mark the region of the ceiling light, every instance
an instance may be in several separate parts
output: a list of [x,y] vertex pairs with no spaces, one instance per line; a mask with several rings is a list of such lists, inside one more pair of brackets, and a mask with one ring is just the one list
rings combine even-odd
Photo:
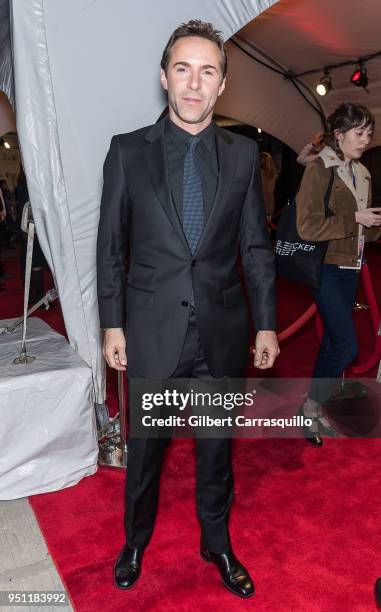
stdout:
[[324,74],[321,78],[319,83],[316,88],[317,93],[321,96],[323,96],[329,93],[329,92],[332,88],[332,80],[330,75],[328,69],[324,69]]
[[365,65],[361,63],[359,63],[351,77],[350,82],[355,85],[359,87],[364,87],[362,88],[366,89],[369,80],[367,74],[367,70]]
[[262,129],[261,128],[257,128],[258,133],[261,133],[262,131]]
[[8,149],[9,149],[11,148],[9,143],[6,141],[4,141],[4,147]]

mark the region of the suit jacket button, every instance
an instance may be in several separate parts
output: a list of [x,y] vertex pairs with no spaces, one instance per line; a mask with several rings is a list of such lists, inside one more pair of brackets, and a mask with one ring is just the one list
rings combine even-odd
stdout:
[[187,307],[189,306],[189,302],[185,300],[184,299],[181,303],[182,306]]
[[196,266],[196,260],[194,260],[196,259],[192,260],[191,265],[192,267]]

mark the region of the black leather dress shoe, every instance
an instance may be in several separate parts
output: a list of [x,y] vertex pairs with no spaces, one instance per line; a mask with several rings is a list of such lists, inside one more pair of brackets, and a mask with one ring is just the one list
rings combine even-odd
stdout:
[[318,416],[314,417],[309,417],[304,414],[303,406],[301,406],[297,414],[303,417],[305,422],[306,419],[308,419],[313,423],[310,425],[303,424],[302,429],[305,439],[315,446],[320,447],[324,444],[320,434],[319,429],[319,425]]
[[247,598],[254,595],[254,584],[246,568],[240,563],[232,552],[226,553],[215,553],[211,552],[202,545],[200,551],[200,555],[205,561],[214,563],[217,567],[219,569],[223,584],[234,594],[242,598]]
[[318,419],[319,433],[327,437],[334,438],[340,437],[340,433],[329,423],[328,418],[323,416],[322,419],[320,416]]
[[137,580],[140,576],[144,549],[136,547],[130,547],[125,545],[118,558],[114,570],[114,575],[116,586],[121,589],[129,589]]

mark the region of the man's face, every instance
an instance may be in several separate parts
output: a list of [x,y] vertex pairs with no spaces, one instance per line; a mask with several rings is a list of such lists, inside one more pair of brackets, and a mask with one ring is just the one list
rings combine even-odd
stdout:
[[185,129],[194,128],[202,129],[210,123],[214,107],[218,97],[223,91],[225,87],[225,78],[222,78],[221,55],[218,46],[213,42],[200,37],[192,36],[180,38],[172,47],[166,73],[162,69],[160,76],[162,85],[168,92],[169,112],[172,120]]

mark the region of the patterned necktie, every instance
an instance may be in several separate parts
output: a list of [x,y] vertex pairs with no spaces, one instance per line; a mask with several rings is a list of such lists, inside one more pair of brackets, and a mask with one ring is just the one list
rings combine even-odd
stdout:
[[194,254],[196,249],[204,227],[204,210],[203,203],[202,182],[195,158],[195,149],[199,141],[196,137],[191,137],[188,144],[188,149],[185,158],[184,164],[183,187],[183,228],[191,253]]

